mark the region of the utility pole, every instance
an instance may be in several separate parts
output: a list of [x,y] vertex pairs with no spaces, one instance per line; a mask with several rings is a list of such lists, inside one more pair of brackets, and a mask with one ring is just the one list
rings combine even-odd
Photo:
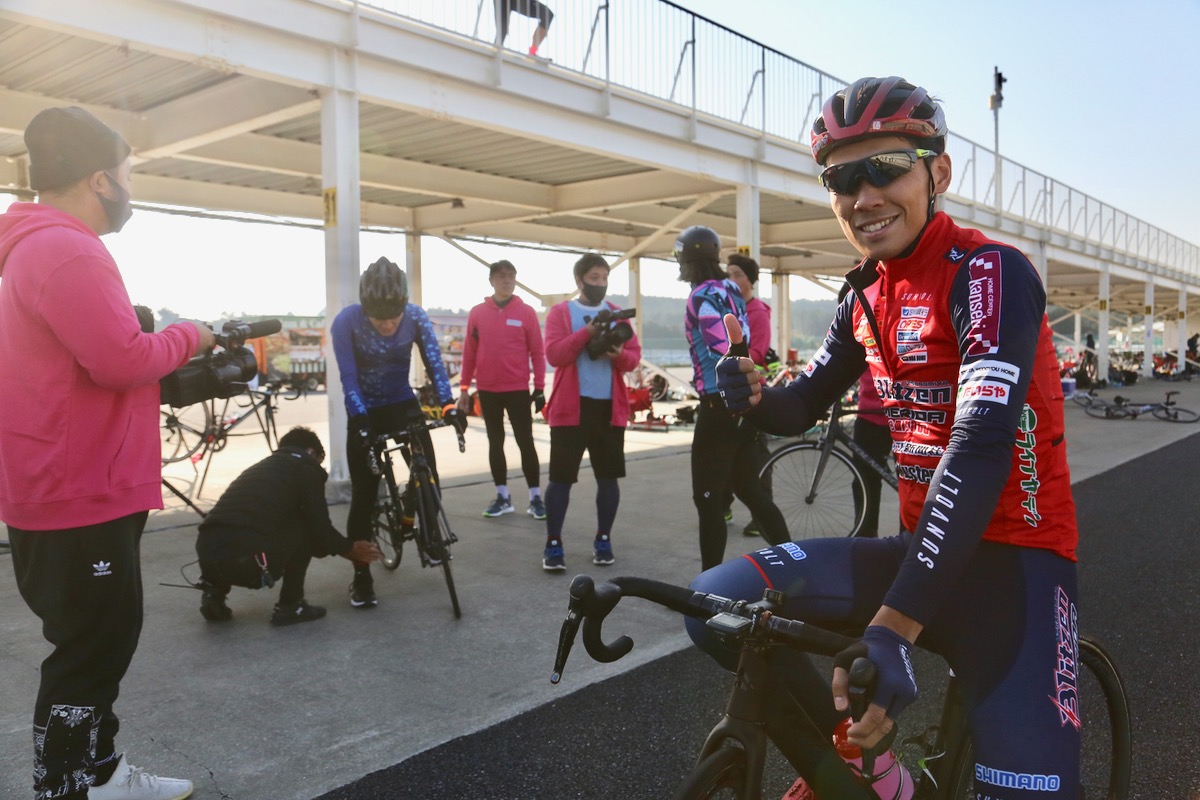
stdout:
[[994,92],[989,99],[989,108],[994,112],[995,165],[994,170],[994,185],[995,193],[994,197],[998,226],[1003,208],[1002,173],[1002,162],[999,144],[999,113],[1003,100],[1002,87],[1007,80],[999,70],[997,65],[994,69]]

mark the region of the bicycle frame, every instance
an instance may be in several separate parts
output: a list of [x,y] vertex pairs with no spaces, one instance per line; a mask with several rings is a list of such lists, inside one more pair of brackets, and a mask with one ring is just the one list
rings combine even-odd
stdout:
[[878,474],[880,478],[898,492],[898,478],[891,470],[876,460],[849,435],[839,419],[851,412],[844,411],[840,401],[834,403],[830,410],[829,422],[824,431],[817,439],[822,448],[822,456],[817,469],[814,473],[813,480],[807,500],[811,501],[819,484],[829,457],[829,453],[837,444],[841,444],[855,456]]

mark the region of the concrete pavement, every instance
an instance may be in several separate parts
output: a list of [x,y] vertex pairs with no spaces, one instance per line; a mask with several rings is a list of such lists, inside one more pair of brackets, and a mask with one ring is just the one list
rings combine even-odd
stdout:
[[[646,604],[622,605],[620,627],[637,640],[633,653],[616,665],[598,665],[577,652],[571,661],[569,685],[551,687],[548,679],[571,574],[607,572],[590,564],[594,485],[586,472],[574,491],[565,534],[567,574],[545,575],[539,565],[545,527],[526,516],[515,446],[508,457],[518,513],[491,521],[481,517],[492,491],[486,465],[486,439],[476,419],[469,435],[467,455],[459,455],[448,430],[434,433],[451,521],[460,538],[453,565],[464,617],[455,622],[440,572],[420,569],[410,555],[393,575],[376,568],[380,607],[370,611],[353,611],[345,600],[350,564],[335,558],[313,562],[306,591],[309,601],[329,607],[326,620],[279,630],[267,625],[275,594],[235,589],[229,600],[236,619],[224,625],[205,624],[198,612],[198,592],[159,585],[180,582],[179,569],[194,559],[196,515],[172,498],[168,510],[152,515],[143,546],[146,628],[116,709],[124,722],[120,742],[134,763],[162,774],[192,778],[200,800],[307,799],[406,758],[688,645],[677,616]],[[700,567],[689,476],[690,429],[666,432],[629,432],[629,467],[614,535],[617,564],[606,571],[686,583]],[[30,715],[40,661],[48,652],[38,624],[16,592],[8,555],[0,565],[0,798],[29,796]],[[1149,418],[1113,422],[1093,419],[1067,401],[1068,452],[1076,481],[1198,432],[1200,427],[1174,425]],[[243,467],[267,454],[260,437],[244,437],[217,455],[203,496],[211,500]],[[1103,392],[1156,401],[1167,390],[1180,390],[1180,405],[1200,410],[1200,384],[1151,382]],[[281,408],[281,429],[300,422],[321,430],[325,397],[313,396]],[[739,535],[747,512],[737,506],[726,556],[754,548],[760,541]],[[546,468],[548,429],[538,425],[534,431]],[[335,523],[344,524],[347,505],[332,507]]]

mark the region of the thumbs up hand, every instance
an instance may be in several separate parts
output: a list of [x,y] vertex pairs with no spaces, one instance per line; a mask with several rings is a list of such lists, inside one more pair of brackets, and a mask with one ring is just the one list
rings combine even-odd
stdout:
[[727,354],[716,365],[717,389],[727,409],[736,413],[742,413],[752,408],[761,400],[762,378],[752,362],[748,357],[748,349],[739,322],[733,314],[726,314],[723,319],[729,343]]

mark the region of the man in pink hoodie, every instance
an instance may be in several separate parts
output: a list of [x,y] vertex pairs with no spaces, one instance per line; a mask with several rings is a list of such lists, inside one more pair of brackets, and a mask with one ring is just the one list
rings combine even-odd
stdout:
[[[482,514],[486,517],[497,517],[514,511],[507,485],[507,462],[504,451],[504,416],[506,412],[521,454],[522,471],[529,490],[529,514],[539,521],[547,518],[540,492],[540,461],[533,441],[531,403],[536,412],[541,412],[545,404],[544,388],[546,369],[545,353],[540,325],[534,310],[515,294],[517,269],[507,259],[490,264],[490,281],[495,293],[471,309],[468,316],[460,380],[459,411],[469,413],[471,381],[474,377],[489,444],[489,463],[497,494],[495,499]],[[529,390],[531,370],[534,392]]]
[[139,542],[150,509],[161,508],[160,379],[213,345],[213,333],[204,325],[177,323],[158,333],[142,332],[119,271],[99,235],[119,231],[129,217],[130,148],[123,138],[90,113],[78,108],[49,108],[36,115],[23,134],[30,159],[30,187],[38,192],[39,203],[14,203],[0,220],[0,518],[7,524],[18,587],[54,649],[41,667],[41,681],[34,711],[34,790],[36,798],[144,799],[184,798],[192,793],[191,781],[155,777],[135,768],[114,748],[118,722],[112,708],[143,626]]

